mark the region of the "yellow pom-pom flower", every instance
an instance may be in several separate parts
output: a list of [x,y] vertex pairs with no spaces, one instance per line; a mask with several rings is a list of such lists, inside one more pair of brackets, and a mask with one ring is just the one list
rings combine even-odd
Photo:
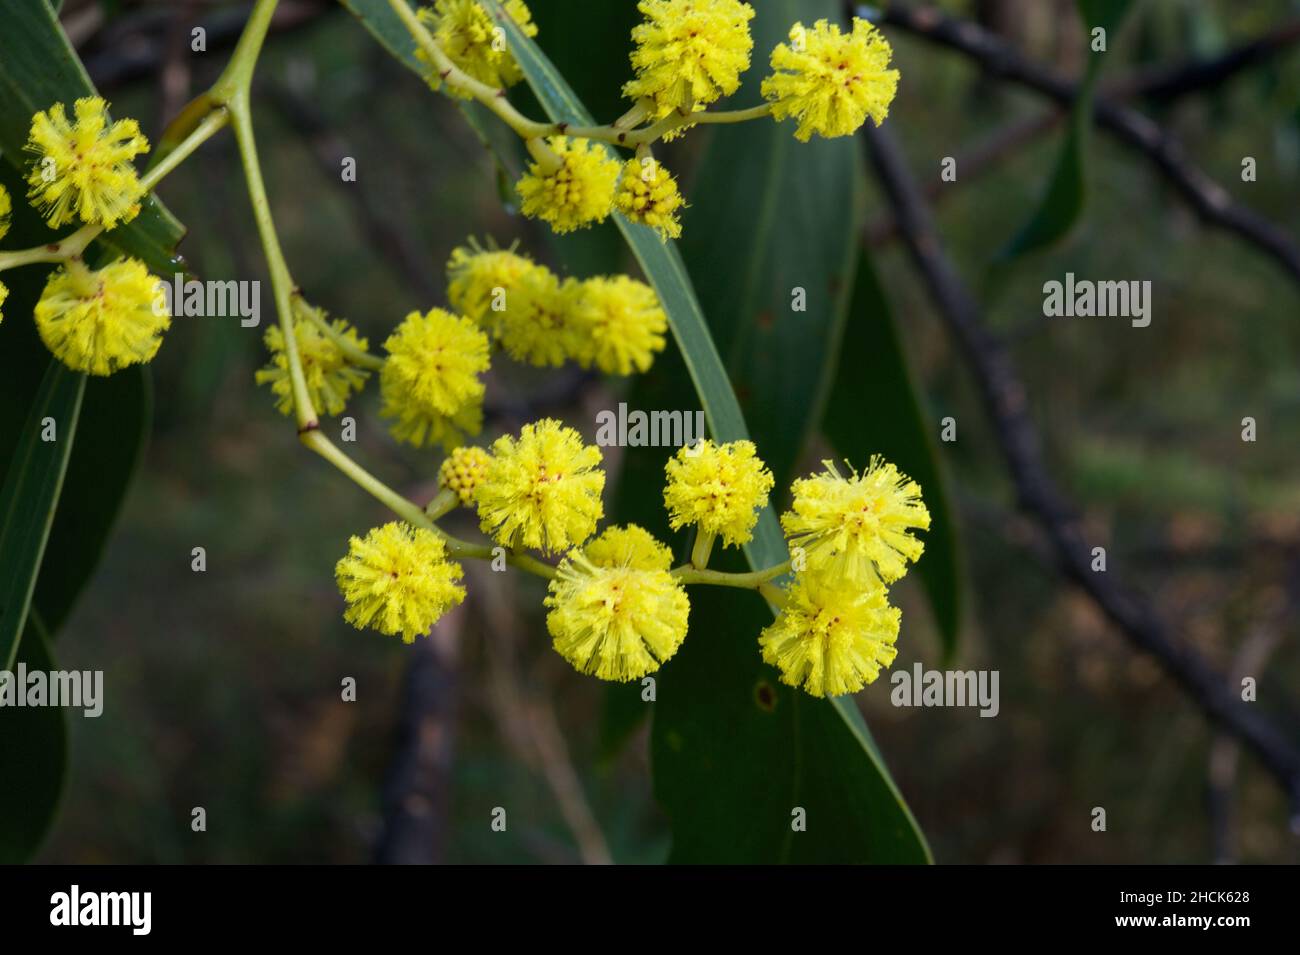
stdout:
[[3,282],[0,282],[0,322],[3,322],[3,305],[8,296],[8,289]]
[[636,525],[619,526],[615,525],[607,528],[597,537],[588,543],[583,550],[585,557],[597,567],[630,567],[641,570],[667,570],[671,568],[673,555],[669,547],[656,539],[651,533]]
[[466,592],[458,583],[464,574],[461,565],[447,559],[445,543],[439,535],[429,530],[398,522],[391,522],[369,532],[364,538],[351,536],[348,554],[337,563],[335,572],[338,588],[348,604],[344,618],[358,629],[372,628],[386,635],[400,635],[405,643],[411,643],[419,636],[424,635],[445,612],[461,603]]
[[753,42],[749,24],[755,13],[751,6],[738,0],[641,0],[637,7],[646,19],[631,31],[636,46],[630,57],[636,76],[624,86],[624,95],[635,100],[651,99],[657,119],[676,111],[685,114],[701,110],[721,97],[735,92],[740,84],[740,76],[749,66]]
[[790,32],[791,45],[779,44],[770,57],[774,73],[763,81],[761,93],[772,105],[772,115],[779,121],[794,116],[798,121],[795,137],[806,143],[814,133],[828,139],[853,134],[870,117],[878,126],[885,118],[898,87],[899,71],[888,68],[892,50],[887,40],[872,24],[855,17],[851,32],[842,34],[839,25],[818,19],[811,30],[797,23]]
[[118,259],[93,272],[80,259],[73,259],[51,275],[36,306],[34,316],[39,335],[49,350],[72,370],[106,377],[126,366],[151,361],[160,347],[162,334],[171,324],[159,281],[151,275],[144,264],[134,259]]
[[774,622],[762,631],[759,641],[764,661],[778,668],[783,684],[799,687],[816,697],[841,695],[858,691],[878,677],[882,668],[891,664],[896,655],[895,643],[899,632],[899,611],[888,604],[885,589],[878,587],[866,592],[845,581],[821,575],[800,575],[785,592],[786,602]]
[[523,215],[547,221],[558,235],[606,220],[612,208],[621,165],[603,145],[586,140],[555,136],[547,140],[547,146],[554,155],[535,160],[517,184]]
[[0,184],[0,239],[3,239],[9,230],[10,226],[10,218],[12,210],[11,199],[8,192],[4,186]]
[[891,464],[874,455],[866,471],[842,478],[832,461],[823,462],[827,470],[822,474],[794,481],[792,509],[781,516],[781,523],[792,548],[803,548],[807,571],[839,579],[860,589],[890,583],[904,575],[908,564],[920,558],[924,545],[911,533],[913,529],[929,529],[931,517],[921,497],[921,488]]
[[[517,84],[523,79],[523,74],[506,41],[504,32],[494,22],[488,11],[476,0],[436,0],[433,6],[420,9],[416,16],[428,26],[436,42],[454,65],[471,77],[490,86],[501,89]],[[531,12],[523,0],[505,0],[502,6],[526,36],[536,36],[538,29],[531,19]],[[442,78],[434,70],[427,78],[434,91],[440,88]],[[468,99],[472,94],[449,86],[452,96]],[[428,65],[429,57],[422,48],[417,48],[416,57]]]
[[615,200],[615,208],[629,220],[655,229],[663,240],[679,238],[682,230],[677,215],[684,202],[675,179],[662,164],[650,157],[630,159],[624,166]]
[[667,318],[653,289],[643,283],[625,276],[590,279],[577,284],[571,300],[571,320],[576,356],[584,367],[595,366],[607,374],[628,375],[634,371],[645,372],[651,367],[655,354],[665,349]]
[[[330,415],[343,413],[350,395],[361,392],[370,373],[355,363],[336,339],[341,338],[357,349],[365,351],[368,344],[346,320],[331,319],[322,311],[295,297],[293,305],[293,326],[297,349],[309,396],[315,409]],[[293,388],[283,331],[278,324],[269,327],[263,339],[271,355],[269,364],[255,373],[256,384],[270,384],[277,408],[285,416],[294,412]],[[327,334],[313,318],[313,314],[321,322],[328,323],[334,334]]]
[[75,219],[109,229],[121,222],[130,221],[139,211],[143,189],[132,161],[136,156],[147,151],[150,145],[133,118],[109,122],[106,102],[100,97],[86,97],[75,101],[73,122],[68,120],[63,103],[57,103],[34,116],[26,148],[34,157],[28,179],[28,199],[44,213],[50,226],[56,228]]
[[460,446],[466,435],[481,431],[481,406],[485,388],[479,376],[489,368],[488,338],[471,319],[436,308],[424,314],[412,311],[383,345],[389,354],[380,373],[382,417],[394,419],[389,428],[396,439],[419,448],[435,442],[449,449]]
[[689,525],[698,525],[700,533],[712,537],[721,536],[726,546],[741,546],[751,539],[758,511],[765,503],[774,482],[773,476],[761,459],[757,457],[755,445],[749,441],[739,441],[718,445],[706,439],[695,446],[684,446],[666,465],[667,479],[664,498],[673,530]]
[[555,650],[580,672],[610,681],[632,681],[651,673],[672,657],[686,637],[690,603],[684,588],[664,569],[641,569],[628,565],[601,567],[576,552],[563,560],[549,586],[547,624]]
[[505,435],[493,443],[486,476],[474,493],[482,530],[504,546],[536,548],[546,552],[560,552],[582,544],[591,536],[604,511],[601,498],[606,476],[599,466],[603,457],[597,447],[585,445],[577,431],[549,418],[524,426],[517,440]]
[[488,453],[482,447],[472,446],[455,448],[443,462],[439,470],[439,486],[455,493],[461,504],[467,506],[472,505],[475,490],[484,480],[490,460]]
[[525,274],[542,267],[537,265],[530,259],[511,250],[483,249],[472,238],[468,245],[455,248],[447,265],[448,287],[447,293],[449,302],[456,311],[476,321],[486,330],[494,334],[501,315],[509,305],[509,291],[518,285]]
[[542,367],[557,367],[577,355],[578,342],[572,322],[572,302],[574,294],[574,283],[567,281],[563,283],[545,267],[534,266],[506,293],[507,305],[497,316],[495,327],[497,339],[513,359]]

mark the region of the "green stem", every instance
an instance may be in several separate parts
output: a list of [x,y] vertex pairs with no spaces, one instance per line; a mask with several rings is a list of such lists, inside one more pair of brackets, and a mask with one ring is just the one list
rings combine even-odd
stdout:
[[141,177],[141,184],[146,192],[152,191],[158,183],[196,151],[200,146],[228,124],[230,120],[229,110],[218,107],[211,112],[190,132],[188,136],[173,148]]
[[306,309],[310,321],[337,345],[354,364],[374,370],[380,370],[384,367],[385,361],[382,357],[372,354],[367,350],[358,346],[355,342],[337,330],[314,309]]
[[[0,253],[0,271],[30,264],[63,262],[82,255],[91,242],[105,231],[102,226],[92,223],[84,226],[60,241],[22,250]],[[144,194],[151,191],[199,147],[227,124],[229,117],[226,110],[220,109],[210,114],[164,157],[140,179]]]
[[234,121],[234,128],[254,216],[267,263],[284,340],[284,347],[290,371],[296,418],[301,433],[318,426],[318,419],[306,385],[293,324],[292,301],[294,287],[273,220],[258,157],[246,91],[242,91],[229,101],[228,106]]
[[770,114],[771,106],[765,103],[745,110],[702,112],[683,114],[675,113],[639,130],[629,130],[628,126],[642,119],[648,111],[646,104],[639,102],[613,124],[597,126],[572,126],[566,123],[541,123],[524,116],[506,99],[505,90],[487,85],[466,74],[452,62],[405,0],[389,0],[390,5],[428,58],[442,83],[471,97],[500,118],[519,136],[527,141],[558,134],[632,148],[642,144],[652,144],[664,135],[681,127],[699,124],[741,122]]
[[416,42],[429,58],[441,82],[468,94],[504,121],[522,138],[531,139],[556,133],[556,124],[535,122],[522,115],[507,101],[503,90],[489,86],[463,72],[450,60],[405,0],[389,0],[390,6],[402,21]]
[[257,0],[234,51],[226,67],[209,92],[213,101],[227,105],[238,99],[243,99],[246,103],[251,87],[252,78],[277,5],[278,0]]
[[780,564],[761,570],[742,573],[733,573],[696,568],[690,565],[683,565],[673,570],[672,574],[683,584],[700,584],[732,587],[746,589],[760,589],[774,579],[790,571],[790,564],[788,560]]
[[442,488],[425,508],[425,513],[432,521],[436,521],[456,508],[460,502],[458,494],[449,488]]
[[782,608],[786,606],[788,599],[786,593],[781,589],[770,582],[764,582],[757,588],[760,595],[764,597],[769,603],[778,608]]
[[304,444],[331,463],[360,487],[378,500],[412,526],[441,532],[422,508],[383,483],[341,450],[317,428],[301,434],[301,439]]
[[698,570],[704,570],[707,566],[716,537],[716,533],[709,533],[702,530],[697,531],[690,558],[691,565]]

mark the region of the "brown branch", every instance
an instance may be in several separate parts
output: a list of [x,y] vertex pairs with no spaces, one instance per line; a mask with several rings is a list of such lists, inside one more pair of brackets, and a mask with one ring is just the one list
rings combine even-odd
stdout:
[[[1093,109],[1096,123],[1147,157],[1207,224],[1232,232],[1275,260],[1295,281],[1300,282],[1300,248],[1286,231],[1234,200],[1228,191],[1189,161],[1180,143],[1146,115],[1098,95]],[[952,18],[935,9],[892,3],[879,12],[878,20],[965,55],[980,64],[990,75],[1032,89],[1064,106],[1071,106],[1079,95],[1079,84],[1024,57],[1020,52],[999,37],[970,22]]]
[[444,862],[458,714],[459,645],[468,612],[461,606],[447,615],[429,636],[412,647],[407,665],[396,751],[383,788],[383,828],[376,847],[376,862],[383,864],[434,864]]
[[1161,104],[1220,86],[1233,77],[1244,71],[1266,63],[1300,43],[1300,17],[1291,17],[1258,37],[1215,57],[1194,59],[1175,65],[1150,68],[1106,86],[1106,95],[1143,98]]
[[981,309],[945,253],[923,195],[911,175],[891,131],[864,126],[869,155],[901,229],[907,248],[973,375],[1017,492],[1020,506],[1039,520],[1064,573],[1086,592],[1135,648],[1152,656],[1217,726],[1240,740],[1256,754],[1290,797],[1294,825],[1300,821],[1300,750],[1265,717],[1246,704],[1194,649],[1174,638],[1148,599],[1120,584],[1114,568],[1102,573],[1091,570],[1091,543],[1085,539],[1073,505],[1058,488],[1046,468],[1024,388],[1003,345],[986,330]]

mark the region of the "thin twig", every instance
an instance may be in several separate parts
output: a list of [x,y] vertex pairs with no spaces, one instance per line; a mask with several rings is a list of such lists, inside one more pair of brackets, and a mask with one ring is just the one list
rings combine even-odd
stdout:
[[383,789],[383,827],[376,849],[376,861],[382,864],[436,864],[445,861],[447,834],[458,711],[459,648],[468,613],[462,605],[445,616],[430,635],[410,649],[398,728],[397,746]]
[[1108,96],[1137,97],[1164,104],[1189,95],[1218,87],[1240,73],[1266,63],[1300,43],[1300,17],[1292,17],[1273,27],[1258,37],[1211,58],[1198,58],[1170,66],[1154,67],[1107,85],[1105,91]]
[[[1275,260],[1295,281],[1300,282],[1300,248],[1286,231],[1234,200],[1227,190],[1189,161],[1180,143],[1146,115],[1098,95],[1094,108],[1095,121],[1123,142],[1145,155],[1205,222],[1237,235]],[[1072,105],[1079,95],[1079,84],[1028,59],[1004,40],[973,23],[947,16],[936,9],[893,3],[878,12],[877,22],[903,29],[975,60],[991,75],[1032,89],[1063,105]]]
[[914,262],[923,275],[937,307],[974,376],[1017,491],[1020,505],[1039,521],[1065,574],[1083,589],[1136,648],[1153,656],[1217,726],[1244,742],[1261,760],[1290,798],[1293,828],[1300,824],[1300,751],[1271,721],[1246,704],[1194,649],[1173,637],[1149,600],[1122,585],[1113,566],[1106,572],[1092,571],[1091,543],[1085,539],[1073,505],[1058,488],[1046,468],[1034,425],[1028,411],[1026,392],[1003,345],[987,332],[980,308],[945,253],[924,199],[891,132],[868,123],[863,129],[870,156]]

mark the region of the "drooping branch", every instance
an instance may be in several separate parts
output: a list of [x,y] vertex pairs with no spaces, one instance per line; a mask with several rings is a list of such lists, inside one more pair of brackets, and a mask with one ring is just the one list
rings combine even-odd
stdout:
[[986,330],[980,307],[946,254],[924,198],[890,131],[867,124],[863,129],[871,159],[911,257],[925,281],[936,306],[973,375],[1023,509],[1034,516],[1042,528],[1064,573],[1084,590],[1135,648],[1152,656],[1218,727],[1245,743],[1276,778],[1291,801],[1293,829],[1300,821],[1300,749],[1268,719],[1242,702],[1225,680],[1191,647],[1175,638],[1147,598],[1121,584],[1113,567],[1103,574],[1091,568],[1091,544],[1084,535],[1074,506],[1059,489],[1047,470],[1023,385],[1004,346]]
[[1107,86],[1106,91],[1109,96],[1139,97],[1156,103],[1165,104],[1188,95],[1216,88],[1243,72],[1265,64],[1300,43],[1300,17],[1291,17],[1255,38],[1214,57],[1192,59],[1182,63],[1151,68]]
[[[1206,223],[1233,233],[1275,260],[1295,281],[1300,282],[1300,247],[1286,231],[1234,200],[1228,191],[1190,161],[1178,140],[1141,112],[1121,105],[1104,96],[1096,97],[1094,109],[1095,122],[1146,157]],[[891,3],[880,11],[861,9],[863,15],[870,13],[877,22],[899,28],[971,58],[992,76],[1027,87],[1065,106],[1072,105],[1079,95],[1079,83],[1028,59],[1005,40],[975,24],[948,16],[933,8]],[[1169,91],[1177,84],[1152,84],[1153,89]]]

